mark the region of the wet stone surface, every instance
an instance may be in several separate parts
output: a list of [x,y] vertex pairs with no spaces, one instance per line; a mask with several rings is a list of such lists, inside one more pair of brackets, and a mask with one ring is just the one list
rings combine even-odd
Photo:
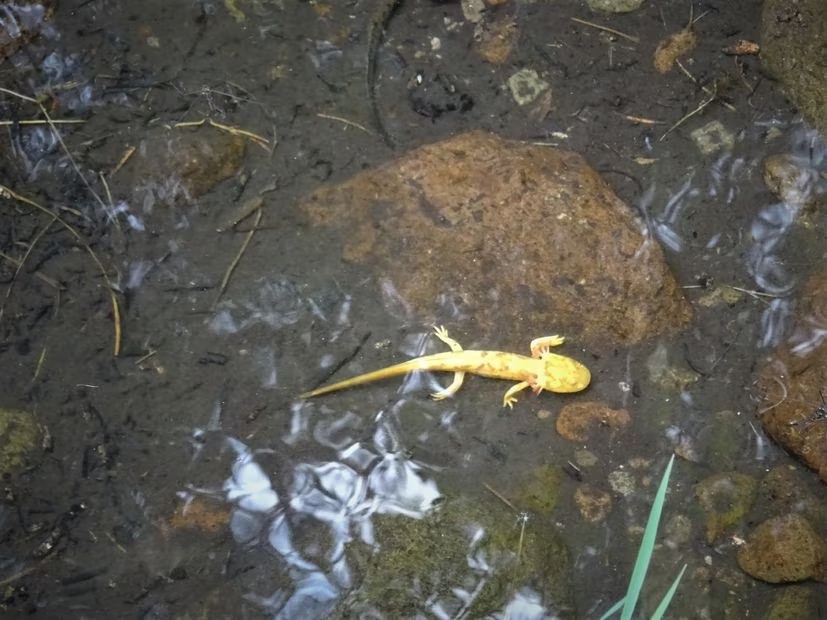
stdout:
[[42,432],[38,426],[33,415],[29,412],[5,409],[0,408],[0,476],[7,478],[25,465],[29,459],[36,456]]
[[793,513],[767,520],[756,527],[749,535],[745,544],[739,548],[737,556],[739,566],[753,577],[772,583],[796,582],[811,579],[818,581],[827,581],[827,548],[822,537],[817,534],[805,518],[798,514]]
[[581,443],[586,442],[604,433],[613,437],[627,428],[632,422],[629,412],[623,409],[613,409],[601,403],[593,402],[578,402],[564,405],[559,414],[556,421],[556,428],[558,433],[569,441]]
[[825,201],[825,196],[817,194],[814,189],[819,184],[819,173],[816,169],[812,168],[806,159],[798,158],[786,154],[769,156],[764,162],[763,169],[763,179],[766,186],[780,199],[798,210],[809,211],[817,209],[819,203]]
[[783,0],[767,0],[763,5],[762,28],[762,62],[781,83],[794,101],[810,119],[812,123],[822,131],[827,131],[827,61],[825,57],[823,44],[827,33],[827,5],[821,0],[804,0],[790,3]]
[[757,494],[757,482],[752,477],[736,472],[725,472],[708,477],[697,484],[695,488],[695,495],[707,516],[706,533],[707,544],[713,544],[729,529],[741,523],[752,506]]
[[758,375],[757,386],[763,396],[757,411],[762,424],[768,434],[818,473],[822,480],[827,482],[827,404],[824,400],[827,381],[827,346],[823,329],[817,327],[827,315],[827,272],[821,272],[811,278],[801,293],[801,302],[798,308],[797,326],[790,341],[779,346],[764,364]]
[[[214,127],[204,126],[199,128],[187,127],[156,128],[136,137],[138,142],[134,155],[125,161],[123,166],[113,178],[113,186],[120,196],[136,190],[143,196],[140,212],[149,217],[156,206],[162,211],[177,206],[190,206],[218,184],[236,174],[242,166],[246,147],[245,138]],[[116,148],[120,141],[109,148]]]
[[817,618],[819,613],[818,604],[811,588],[804,586],[795,585],[785,587],[774,597],[765,617],[766,620],[797,620],[801,618]]
[[501,321],[488,310],[494,304],[508,303],[508,316],[517,317],[520,333],[545,333],[553,326],[562,333],[578,333],[578,338],[631,343],[654,337],[665,330],[683,327],[692,314],[668,267],[659,246],[641,232],[641,223],[588,165],[575,153],[504,140],[482,132],[474,132],[418,149],[378,169],[364,172],[341,184],[316,191],[301,207],[313,225],[341,229],[343,260],[370,266],[379,279],[388,278],[423,320],[441,316],[449,307],[461,315],[472,316],[483,332],[490,334],[501,328]]

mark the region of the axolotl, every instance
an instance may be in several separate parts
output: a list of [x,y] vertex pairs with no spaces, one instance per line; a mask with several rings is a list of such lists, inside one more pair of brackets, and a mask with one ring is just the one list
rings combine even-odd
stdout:
[[516,394],[528,388],[539,394],[543,390],[558,393],[573,393],[585,389],[590,383],[590,371],[581,363],[571,358],[550,352],[550,348],[561,345],[565,340],[562,336],[556,335],[533,339],[530,344],[531,357],[513,353],[493,351],[463,350],[460,344],[449,336],[446,328],[434,326],[434,333],[439,339],[450,347],[451,351],[424,356],[314,389],[301,394],[300,398],[305,399],[387,378],[403,375],[413,371],[442,371],[454,373],[453,381],[449,386],[430,395],[436,400],[442,400],[455,394],[461,388],[466,373],[493,378],[519,381],[505,392],[502,406],[512,408],[517,401]]

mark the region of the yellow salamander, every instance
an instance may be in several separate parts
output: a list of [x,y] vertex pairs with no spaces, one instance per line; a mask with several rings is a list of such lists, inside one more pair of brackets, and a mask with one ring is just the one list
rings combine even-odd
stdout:
[[520,381],[505,392],[502,405],[511,408],[517,401],[516,394],[529,387],[538,394],[543,390],[559,393],[573,393],[584,389],[590,384],[590,371],[577,360],[550,352],[550,348],[562,344],[565,339],[557,335],[533,339],[530,345],[531,357],[507,352],[464,350],[458,342],[449,336],[446,328],[434,326],[434,333],[439,339],[450,347],[452,351],[424,356],[302,393],[299,398],[305,399],[374,381],[406,374],[413,371],[442,371],[454,373],[454,379],[448,387],[432,394],[432,398],[440,400],[455,394],[461,386],[466,372],[486,377]]

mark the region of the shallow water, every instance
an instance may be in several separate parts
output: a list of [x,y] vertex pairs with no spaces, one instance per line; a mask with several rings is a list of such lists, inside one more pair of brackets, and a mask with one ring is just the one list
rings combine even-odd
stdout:
[[[643,597],[649,611],[684,563],[690,566],[674,603],[675,616],[706,618],[756,616],[764,611],[776,590],[741,573],[734,558],[740,536],[775,509],[762,494],[746,522],[709,546],[693,485],[716,472],[739,471],[757,478],[778,464],[797,470],[802,492],[824,502],[824,486],[761,433],[751,386],[755,367],[774,345],[789,337],[797,290],[810,272],[824,267],[824,213],[803,216],[796,201],[779,202],[764,186],[760,165],[768,154],[790,153],[814,173],[801,192],[823,192],[827,158],[823,140],[798,119],[752,57],[736,61],[718,52],[733,37],[758,38],[759,2],[721,3],[696,23],[700,43],[687,68],[722,97],[669,133],[667,129],[709,96],[676,72],[656,83],[648,66],[658,40],[686,25],[688,5],[671,1],[613,18],[591,15],[576,2],[505,4],[496,11],[513,19],[520,33],[516,50],[504,66],[493,67],[468,52],[474,32],[456,3],[402,2],[390,22],[378,54],[377,100],[398,152],[473,128],[579,150],[639,215],[648,235],[661,244],[696,313],[686,332],[633,347],[578,349],[576,334],[569,334],[569,353],[588,362],[594,378],[586,397],[630,410],[634,426],[623,434],[599,437],[586,448],[562,440],[540,410],[558,411],[568,396],[523,397],[513,412],[501,409],[501,382],[472,378],[454,399],[434,403],[425,395],[445,379],[416,374],[302,403],[294,396],[334,374],[341,378],[442,349],[424,322],[385,276],[341,262],[333,239],[309,231],[294,212],[295,202],[322,183],[341,180],[395,156],[375,134],[365,96],[366,30],[373,3],[238,2],[63,2],[39,40],[4,64],[4,79],[16,93],[46,96],[53,118],[86,118],[84,126],[59,126],[72,160],[47,126],[23,126],[6,134],[6,185],[65,214],[112,270],[123,306],[124,353],[112,359],[112,311],[95,265],[62,228],[49,227],[8,294],[2,324],[2,406],[31,411],[45,434],[23,471],[9,478],[2,512],[4,612],[49,617],[478,617],[596,617],[622,596],[658,479],[672,451],[679,453],[653,568]],[[97,202],[77,173],[106,198],[98,170],[111,171],[129,146],[141,149],[144,132],[161,125],[207,118],[256,133],[270,141],[264,150],[249,142],[243,171],[190,205],[168,204],[183,191],[174,173]],[[532,117],[514,102],[504,83],[523,66],[538,68],[551,83],[555,102],[545,117]],[[261,194],[265,215],[222,295],[219,286],[245,235],[215,233],[248,198]],[[18,203],[2,203],[3,253],[16,255],[49,220]],[[597,524],[584,520],[573,496],[584,483],[609,493],[613,509]],[[456,316],[447,302],[443,319],[463,344],[500,349],[502,343],[475,342],[473,317]],[[732,144],[704,155],[689,134],[719,121]],[[602,21],[641,38],[638,44],[575,24],[570,17]],[[544,577],[508,572],[538,549],[555,549],[540,564]],[[38,108],[6,92],[3,117],[36,117]],[[377,576],[397,570],[385,588],[401,592],[402,609],[376,593]],[[704,305],[715,284],[736,287],[732,304]],[[443,558],[450,566],[432,562],[426,579],[404,557]],[[476,608],[503,575],[513,575],[494,602]],[[37,269],[64,282],[59,293],[34,275]],[[426,534],[445,538],[434,550],[415,544]],[[812,346],[826,333],[816,325],[800,346]],[[632,123],[624,115],[653,117],[660,125]],[[440,114],[422,115],[422,101],[441,108]],[[811,586],[824,608],[824,589]],[[366,132],[331,116],[366,125]]]

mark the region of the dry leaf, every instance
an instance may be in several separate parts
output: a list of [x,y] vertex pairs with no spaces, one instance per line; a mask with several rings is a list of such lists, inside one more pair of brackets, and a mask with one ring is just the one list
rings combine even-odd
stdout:
[[760,50],[759,44],[748,40],[740,39],[733,45],[723,48],[723,53],[729,55],[755,55],[759,54]]
[[692,50],[695,46],[697,42],[696,36],[690,28],[686,28],[667,37],[660,42],[654,54],[654,66],[659,73],[664,74],[672,69],[677,59]]

